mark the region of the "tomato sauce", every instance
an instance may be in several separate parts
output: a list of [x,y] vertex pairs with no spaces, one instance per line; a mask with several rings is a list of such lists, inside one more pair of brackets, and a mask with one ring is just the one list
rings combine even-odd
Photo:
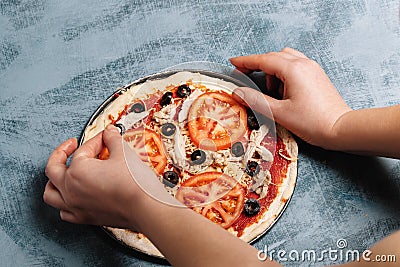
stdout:
[[123,115],[127,114],[127,112],[129,105],[125,105],[124,109],[118,113],[118,117],[116,118],[110,114],[109,115],[109,119],[111,120],[111,124],[113,124],[113,125],[118,121],[120,120]]
[[150,123],[154,120],[152,119],[155,111],[153,110],[155,109],[151,109],[149,112],[149,115],[143,119],[144,124],[146,125],[150,125]]
[[161,92],[157,92],[151,95],[147,98],[142,100],[145,105],[146,109],[147,110],[151,110],[149,109],[155,108],[157,112],[158,111],[161,109],[159,103],[159,101],[162,95]]
[[275,153],[274,160],[269,170],[271,174],[271,183],[268,187],[268,191],[266,196],[262,199],[258,199],[259,195],[254,192],[247,192],[246,199],[252,198],[256,198],[260,203],[260,211],[257,215],[253,216],[246,216],[243,211],[233,225],[234,230],[238,232],[238,236],[242,235],[245,228],[248,226],[258,222],[264,212],[266,212],[273,201],[276,197],[278,192],[278,187],[282,182],[284,177],[286,177],[289,161],[281,156],[278,151],[285,151],[286,147],[281,138],[277,137],[277,141],[275,142],[272,136],[268,136],[269,144],[276,143]]
[[272,178],[272,183],[278,184],[282,184],[283,179],[286,175],[288,166],[290,162],[290,161],[282,157],[280,154],[281,153],[288,157],[290,156],[286,155],[282,152],[286,151],[286,147],[281,138],[278,137],[274,159],[274,161],[270,169],[270,171]]

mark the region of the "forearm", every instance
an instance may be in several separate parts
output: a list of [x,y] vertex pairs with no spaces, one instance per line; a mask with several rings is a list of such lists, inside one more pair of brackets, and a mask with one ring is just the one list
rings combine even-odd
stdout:
[[347,151],[348,152],[361,154],[385,156],[389,157],[400,158],[400,105],[390,107],[366,109],[350,111],[343,115],[336,123],[334,127],[334,135],[333,142],[330,143],[328,149]]
[[368,253],[364,253],[360,255],[360,259],[357,261],[341,265],[339,266],[346,267],[373,267],[384,266],[386,267],[397,266],[400,258],[400,231],[398,231],[380,241],[374,245],[370,248]]
[[[266,263],[258,260],[256,249],[229,233],[219,226],[211,222],[202,216],[187,208],[173,206],[164,204],[147,196],[144,203],[141,206],[143,210],[134,210],[143,215],[139,223],[139,228],[159,249],[166,257],[173,266],[265,266]],[[281,266],[274,262],[267,262],[272,266]]]

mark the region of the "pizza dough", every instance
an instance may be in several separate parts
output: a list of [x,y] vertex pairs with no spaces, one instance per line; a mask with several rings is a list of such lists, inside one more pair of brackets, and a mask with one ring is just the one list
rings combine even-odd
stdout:
[[[220,205],[226,209],[219,213],[209,205],[206,212],[204,207],[191,207],[215,222],[225,226],[228,231],[247,242],[251,242],[263,234],[278,218],[293,193],[296,181],[298,148],[296,142],[287,130],[273,123],[259,124],[257,129],[250,129],[252,123],[248,121],[251,112],[243,115],[245,108],[231,98],[231,94],[238,86],[233,83],[196,72],[182,71],[168,75],[164,78],[135,83],[120,90],[103,105],[101,110],[95,114],[95,118],[89,122],[84,131],[81,144],[93,137],[110,124],[122,124],[125,132],[124,139],[129,135],[137,139],[137,129],[147,129],[152,137],[152,143],[158,143],[159,156],[142,159],[154,169],[162,182],[167,171],[179,173],[177,185],[171,184],[164,186],[173,195],[186,194],[180,186],[213,173],[223,173],[239,182],[241,189],[237,192],[243,192],[241,197],[227,197]],[[156,257],[163,257],[156,247],[142,234],[128,230],[105,227],[114,237],[130,247]],[[223,213],[228,212],[229,208],[225,208],[229,201],[236,201],[233,206],[242,208],[234,214],[234,220],[227,223]],[[191,123],[198,118],[191,118],[192,114],[205,119],[208,125],[214,125],[213,132],[200,132],[202,119],[190,129]],[[162,133],[162,127],[169,123],[175,132],[172,138]],[[204,157],[204,161],[198,164],[187,156],[197,150],[197,156]],[[209,136],[215,147],[201,144],[203,136]],[[247,208],[254,204],[260,210],[254,215],[249,215]],[[240,142],[241,154],[234,154],[232,145]],[[208,109],[201,108],[209,102],[211,103]],[[195,104],[204,101],[197,105],[199,110],[195,110]],[[137,146],[131,146],[138,153]],[[210,114],[204,115],[208,110]]]

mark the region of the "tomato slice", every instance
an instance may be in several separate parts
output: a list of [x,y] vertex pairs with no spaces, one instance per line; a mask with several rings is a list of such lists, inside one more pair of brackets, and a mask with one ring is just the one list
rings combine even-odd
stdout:
[[223,173],[217,172],[206,172],[192,177],[182,183],[176,194],[176,198],[181,202],[207,218],[225,228],[229,228],[236,220],[240,215],[243,209],[244,203],[244,196],[245,192],[242,186],[233,178]]
[[159,134],[151,130],[142,128],[136,128],[138,129],[127,130],[123,136],[124,139],[129,145],[138,155],[143,162],[150,162],[154,169],[157,174],[162,174],[167,163],[166,153],[162,142]]
[[198,147],[202,149],[215,151],[218,150],[230,148],[233,143],[234,143],[244,136],[247,128],[247,116],[245,108],[237,102],[229,94],[222,92],[209,92],[203,94],[196,99],[190,107],[188,121],[188,128],[191,140]]
[[107,148],[108,147],[104,147],[100,152],[98,156],[99,159],[101,160],[105,160],[109,158],[109,152]]

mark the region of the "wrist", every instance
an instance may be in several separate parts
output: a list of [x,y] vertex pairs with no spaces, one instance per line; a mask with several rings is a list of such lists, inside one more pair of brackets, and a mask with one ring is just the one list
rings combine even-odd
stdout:
[[135,186],[135,192],[131,196],[131,200],[127,203],[131,203],[128,216],[130,225],[137,231],[142,233],[148,236],[148,225],[155,223],[154,220],[158,220],[161,214],[168,210],[173,206],[182,206],[182,204],[167,192],[163,185],[159,181],[155,181],[150,188],[146,187],[142,187],[138,185],[136,180],[134,180]]
[[133,195],[132,193],[130,200],[126,203],[130,203],[128,211],[126,215],[128,225],[130,226],[126,228],[128,228],[138,232],[143,232],[141,223],[146,215],[147,213],[146,209],[146,205],[149,201],[149,196],[139,188]]
[[354,110],[349,109],[351,110],[346,111],[337,118],[332,127],[327,141],[325,146],[322,146],[326,149],[338,151],[342,151],[347,149],[347,142],[346,131],[349,130],[349,119],[352,115],[354,111]]

